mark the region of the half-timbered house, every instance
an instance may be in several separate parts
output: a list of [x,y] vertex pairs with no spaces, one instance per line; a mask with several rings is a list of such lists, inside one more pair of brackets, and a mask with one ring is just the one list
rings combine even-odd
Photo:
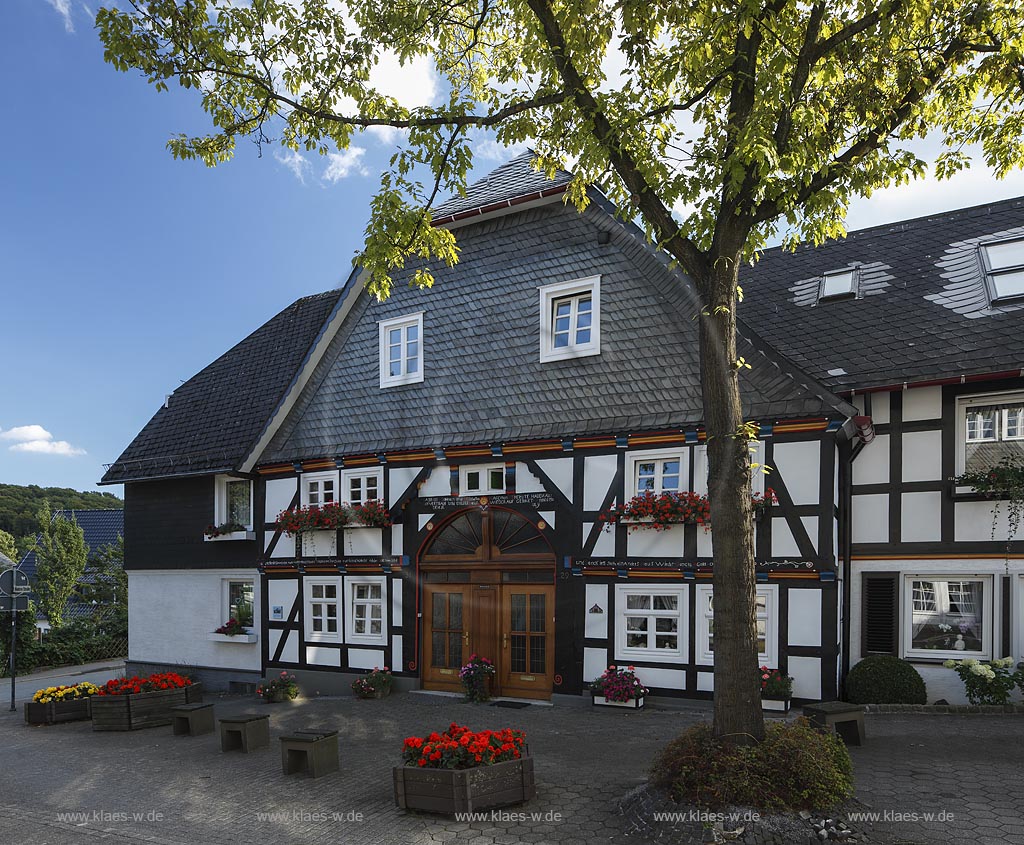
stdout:
[[[686,521],[652,527],[606,517],[643,492],[707,492],[693,287],[595,190],[584,214],[563,203],[569,174],[550,180],[530,170],[530,154],[515,159],[437,210],[434,224],[457,228],[461,261],[423,292],[397,284],[395,296],[381,304],[365,293],[358,270],[341,289],[299,300],[175,391],[103,479],[124,485],[133,667],[187,665],[214,684],[254,683],[269,673],[290,669],[310,693],[344,689],[356,672],[389,665],[408,688],[456,691],[459,667],[472,652],[495,660],[495,693],[528,699],[577,694],[609,664],[630,664],[657,695],[707,697],[713,692],[713,527]],[[919,298],[940,311],[932,324],[913,327],[933,352],[944,320],[1009,325],[1011,306],[983,304],[979,318],[961,312],[962,259],[947,258],[949,292],[926,277],[921,242],[906,246],[905,260],[858,252],[856,236],[841,244],[787,255],[770,253],[750,273],[740,341],[746,416],[759,423],[754,488],[773,491],[755,524],[760,661],[793,675],[798,699],[835,698],[843,669],[866,652],[890,650],[916,659],[918,593],[929,588],[945,608],[956,588],[976,598],[991,655],[1020,641],[1005,622],[1020,599],[1001,545],[986,536],[985,503],[951,497],[945,482],[959,460],[953,439],[967,397],[1020,386],[978,362],[954,384],[904,390],[902,382],[948,380],[956,356],[913,355],[914,341],[881,341],[910,294],[903,271],[921,273]],[[381,501],[387,519],[295,536],[280,530],[279,514],[304,507]],[[232,639],[212,632],[230,617],[242,617],[252,634]],[[849,267],[855,290],[835,293]],[[999,369],[1013,367],[1004,335]],[[968,562],[951,553],[952,543],[978,558]]]

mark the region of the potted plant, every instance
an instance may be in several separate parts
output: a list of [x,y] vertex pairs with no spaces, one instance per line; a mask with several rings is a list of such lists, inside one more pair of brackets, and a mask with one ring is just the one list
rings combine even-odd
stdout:
[[167,672],[153,674],[145,678],[137,676],[109,680],[97,690],[91,701],[90,711],[93,731],[124,731],[171,724],[171,709],[178,706],[201,701],[201,685],[178,673]]
[[770,669],[765,666],[760,667],[761,683],[762,709],[770,711],[789,712],[792,695],[793,678],[785,675],[778,669]]
[[47,687],[36,692],[31,702],[25,702],[24,713],[25,722],[29,724],[51,724],[90,719],[90,700],[99,690],[98,686],[89,682],[83,682],[75,685]]
[[209,640],[221,642],[244,643],[255,643],[258,639],[256,634],[252,632],[248,627],[235,618],[230,618],[225,624],[217,628],[213,633],[207,636]]
[[599,678],[590,684],[593,705],[625,708],[630,709],[642,709],[650,690],[644,686],[636,674],[633,665],[624,669],[611,664]]
[[374,499],[349,507],[349,527],[368,527],[383,528],[390,527],[392,523],[390,511],[382,501]]
[[767,487],[763,493],[752,493],[751,500],[754,518],[757,522],[763,520],[770,512],[772,506],[778,504],[778,498],[773,488]]
[[525,802],[536,795],[532,758],[528,757],[524,732],[507,728],[496,731],[474,732],[453,722],[444,733],[433,733],[425,737],[408,737],[403,744],[403,765],[393,768],[395,802],[400,808],[451,814],[476,811]]
[[461,667],[459,674],[464,690],[466,700],[472,702],[484,702],[490,699],[490,680],[494,675],[496,670],[491,660],[472,653],[468,663]]
[[617,523],[628,523],[631,530],[648,529],[659,531],[665,531],[675,524],[685,523],[702,525],[707,529],[710,525],[710,509],[707,497],[691,491],[655,493],[651,491],[646,491],[629,500],[620,507],[613,506],[599,515],[599,519],[609,527]]
[[278,703],[293,700],[298,696],[299,690],[295,676],[283,670],[278,677],[262,685],[258,686],[256,691],[267,703]]
[[356,696],[363,699],[380,699],[388,696],[391,692],[393,677],[388,667],[381,669],[375,667],[372,671],[365,675],[355,679],[352,683],[351,687]]
[[[218,525],[208,525],[204,532],[206,539],[211,540],[220,538],[239,539],[251,539],[247,532],[246,526],[236,522],[228,522]],[[241,537],[231,536],[241,533]]]

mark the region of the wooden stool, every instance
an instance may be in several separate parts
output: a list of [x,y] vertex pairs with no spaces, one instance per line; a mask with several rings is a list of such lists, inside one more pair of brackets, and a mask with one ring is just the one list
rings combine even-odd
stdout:
[[847,745],[862,745],[865,738],[863,706],[845,702],[833,701],[807,705],[803,706],[803,715],[807,717],[818,727],[825,730],[834,729]]
[[304,771],[314,778],[318,778],[328,773],[338,771],[338,742],[337,731],[310,731],[302,730],[288,736],[280,736],[283,773],[287,775]]
[[173,735],[194,736],[213,732],[215,728],[214,719],[214,707],[213,703],[207,704],[195,703],[175,707],[171,710]]
[[225,752],[235,750],[245,753],[249,753],[261,747],[269,746],[269,715],[258,715],[235,718],[220,719],[221,750]]

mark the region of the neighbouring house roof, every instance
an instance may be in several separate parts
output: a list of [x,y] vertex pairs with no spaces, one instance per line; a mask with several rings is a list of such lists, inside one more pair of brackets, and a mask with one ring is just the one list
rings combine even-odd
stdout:
[[[393,298],[381,304],[362,297],[342,324],[292,412],[260,459],[267,462],[415,448],[697,426],[703,417],[698,352],[697,303],[690,282],[647,245],[638,229],[609,215],[607,201],[594,202],[583,214],[558,202],[472,223],[459,232],[460,262],[454,267],[433,266],[436,282],[430,290],[408,289],[397,276]],[[742,377],[746,415],[759,420],[801,417],[848,417],[857,411],[765,345],[756,334],[743,325],[738,350],[752,366]],[[539,286],[596,275],[601,277],[601,355],[558,362],[539,362]],[[384,389],[380,388],[378,321],[423,311],[425,382]],[[528,171],[530,158],[520,157],[505,167],[503,179],[514,185],[524,181],[508,171],[512,165]]]
[[17,565],[15,562],[1,552],[0,553],[0,571],[9,568],[16,567]]
[[[124,511],[120,509],[76,509],[55,511],[53,515],[60,515],[68,519],[73,519],[83,530],[85,544],[90,552],[90,557],[102,546],[115,543],[118,537],[124,535]],[[20,566],[30,579],[36,578],[36,555],[34,551],[29,551],[23,556]]]
[[180,475],[207,474],[237,469],[255,443],[285,395],[342,294],[336,289],[297,300],[178,388],[106,472],[101,483],[108,484]]
[[[1024,237],[1024,197],[851,232],[846,238],[817,247],[801,245],[793,254],[778,248],[765,251],[758,262],[740,273],[745,295],[739,314],[791,360],[834,390],[864,389],[952,377],[1002,373],[1024,369],[1024,303],[990,304],[978,246],[1010,237]],[[856,298],[818,301],[819,284],[823,274],[857,266],[861,283]]]

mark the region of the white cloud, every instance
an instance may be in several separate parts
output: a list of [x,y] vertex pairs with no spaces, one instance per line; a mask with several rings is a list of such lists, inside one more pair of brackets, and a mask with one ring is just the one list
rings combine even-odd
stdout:
[[66,441],[56,441],[48,430],[36,424],[17,426],[5,431],[0,431],[0,439],[15,441],[13,445],[9,446],[9,451],[72,456],[87,454],[85,450],[74,446]]
[[431,105],[437,96],[438,88],[438,77],[432,61],[429,57],[421,56],[414,57],[403,66],[395,53],[387,51],[382,53],[369,75],[369,83],[381,93],[395,98],[404,107],[411,109]]
[[504,163],[526,151],[531,145],[527,142],[518,142],[509,146],[505,146],[494,139],[489,138],[475,144],[474,149],[475,157],[482,160]]
[[15,444],[10,447],[10,451],[72,456],[87,454],[85,450],[71,445],[68,441],[41,440],[33,440]]
[[276,160],[290,170],[297,179],[303,184],[305,184],[305,174],[310,170],[311,166],[310,162],[299,152],[295,150],[288,150],[283,152],[279,151],[274,151],[274,156]]
[[71,0],[46,0],[62,17],[64,21],[65,31],[72,34],[75,31],[71,13]]
[[53,435],[43,427],[38,425],[27,425],[23,426],[17,426],[5,431],[0,431],[0,438],[10,440],[21,442],[40,440],[52,440]]
[[369,175],[369,170],[360,162],[366,152],[366,148],[352,146],[347,149],[336,153],[327,153],[328,164],[323,173],[323,180],[334,183],[346,178],[353,172],[365,176]]

